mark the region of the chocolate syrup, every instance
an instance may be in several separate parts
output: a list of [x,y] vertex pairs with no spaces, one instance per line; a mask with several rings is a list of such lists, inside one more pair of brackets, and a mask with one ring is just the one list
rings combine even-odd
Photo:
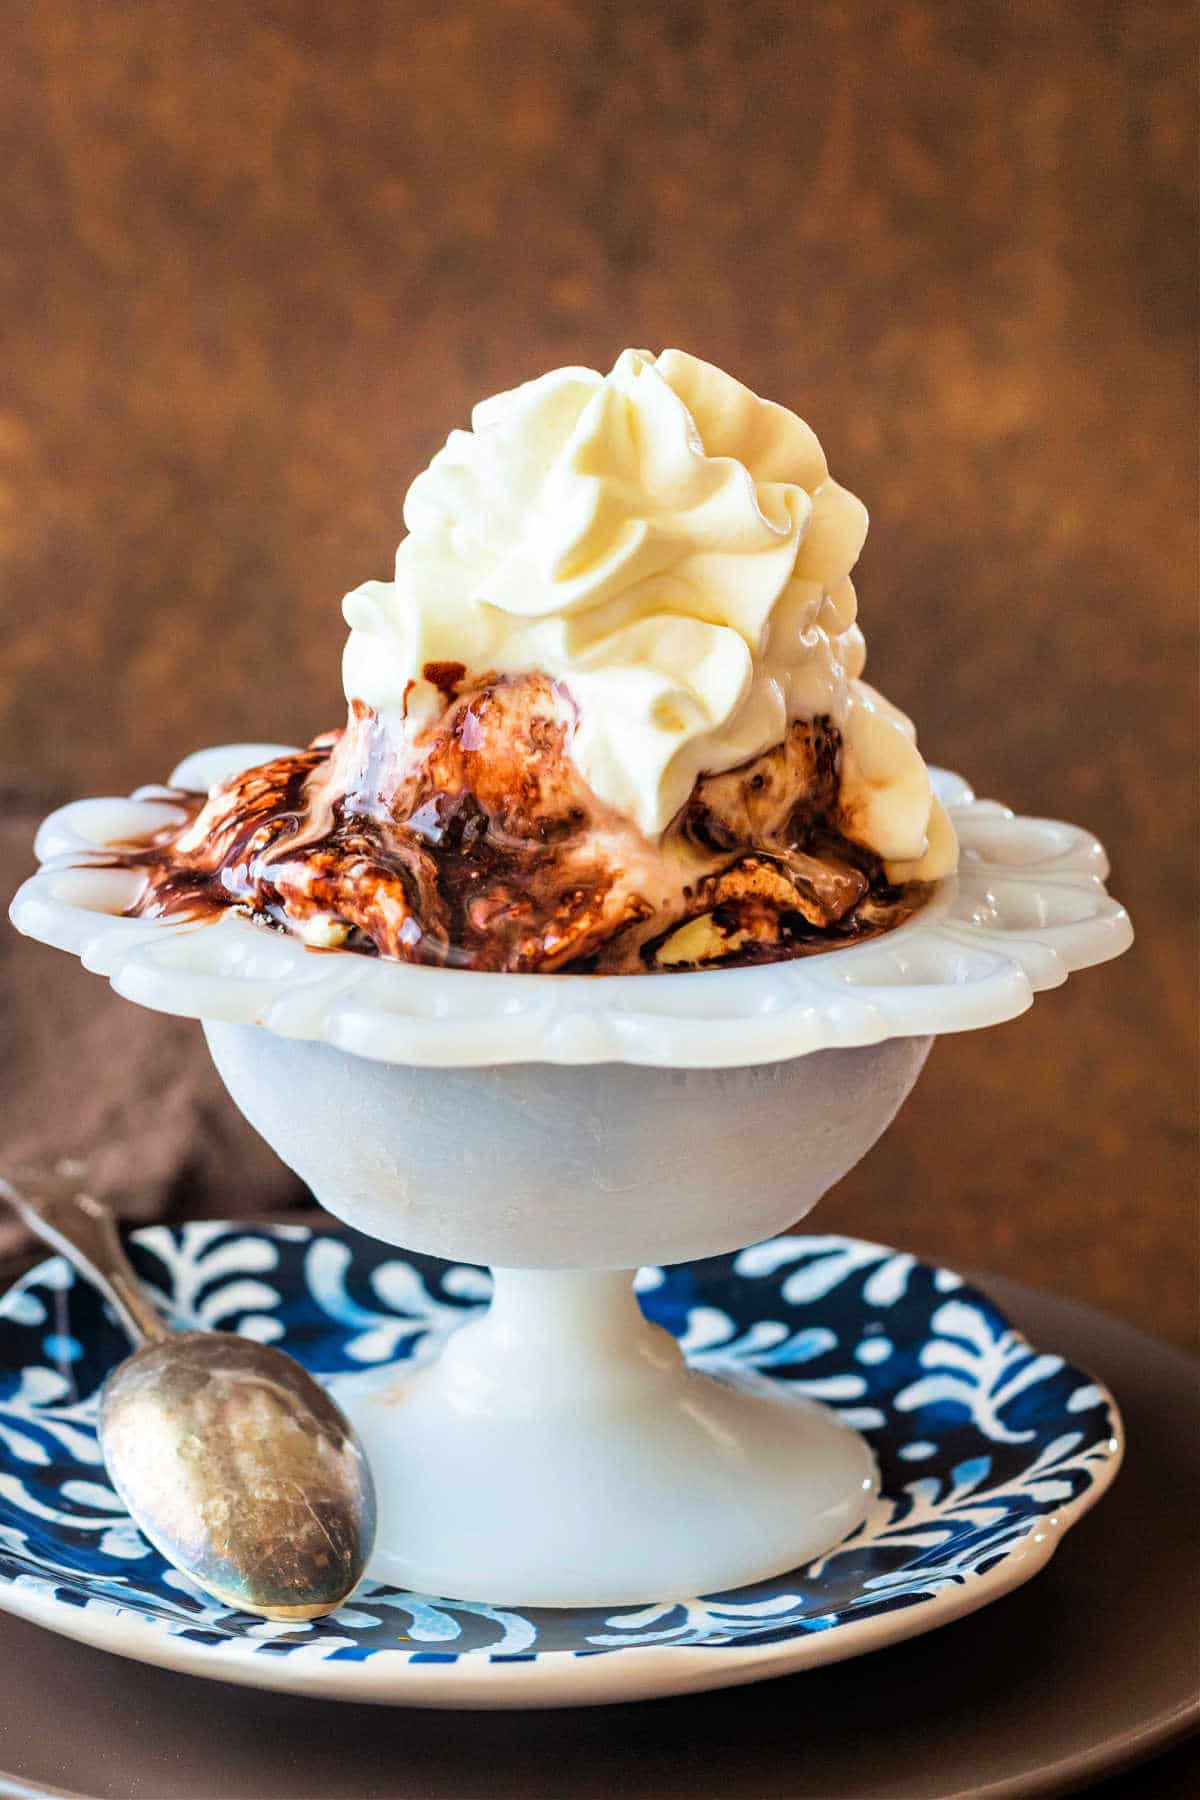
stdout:
[[511,678],[455,696],[465,672],[460,664],[430,664],[423,673],[447,695],[447,710],[400,773],[379,723],[366,707],[354,707],[346,732],[328,732],[304,750],[243,773],[212,796],[179,794],[187,820],[141,844],[114,847],[113,862],[145,871],[145,888],[131,911],[148,917],[199,919],[236,907],[269,925],[297,932],[312,946],[446,966],[523,972],[656,973],[658,952],[686,921],[707,914],[713,926],[705,968],[773,962],[826,951],[889,930],[923,903],[924,887],[889,887],[878,859],[840,834],[835,821],[840,739],[829,719],[796,723],[785,743],[740,770],[702,779],[673,829],[690,858],[688,879],[663,880],[664,859],[627,821],[604,813],[568,756],[569,719],[545,676]]
[[422,672],[423,678],[441,691],[447,703],[453,700],[460,684],[465,678],[466,668],[463,663],[456,661],[431,661],[424,664]]

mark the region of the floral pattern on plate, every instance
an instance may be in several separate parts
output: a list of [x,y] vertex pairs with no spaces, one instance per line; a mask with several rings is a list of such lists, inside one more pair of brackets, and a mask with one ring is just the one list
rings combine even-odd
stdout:
[[[786,1236],[701,1263],[641,1271],[637,1284],[646,1313],[673,1332],[700,1367],[748,1366],[832,1407],[869,1438],[880,1465],[883,1489],[863,1527],[819,1560],[750,1587],[675,1604],[567,1611],[501,1608],[412,1593],[367,1581],[334,1616],[304,1625],[265,1622],[221,1607],[168,1566],[131,1524],[106,1479],[95,1436],[97,1389],[128,1346],[101,1300],[57,1257],[39,1265],[0,1299],[0,1604],[100,1642],[99,1630],[71,1630],[72,1608],[127,1617],[221,1659],[211,1672],[253,1681],[245,1657],[328,1664],[329,1691],[336,1692],[339,1666],[386,1659],[389,1667],[546,1661],[548,1652],[587,1658],[666,1647],[713,1653],[826,1637],[818,1661],[851,1652],[829,1636],[871,1619],[887,1625],[871,1642],[909,1635],[964,1610],[972,1583],[1007,1591],[1023,1574],[1002,1567],[1052,1538],[1103,1492],[1119,1463],[1122,1428],[1106,1390],[1057,1356],[1033,1349],[986,1298],[954,1274],[888,1248],[839,1236]],[[132,1256],[177,1327],[231,1329],[283,1347],[336,1389],[339,1378],[408,1357],[486,1303],[490,1280],[483,1270],[394,1252],[353,1232],[201,1223],[136,1231]]]

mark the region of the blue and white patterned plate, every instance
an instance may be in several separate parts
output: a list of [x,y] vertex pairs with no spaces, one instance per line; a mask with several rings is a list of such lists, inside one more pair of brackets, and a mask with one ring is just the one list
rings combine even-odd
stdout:
[[[334,1616],[303,1626],[268,1623],[220,1607],[169,1568],[133,1527],[106,1481],[94,1434],[97,1385],[127,1346],[101,1301],[56,1258],[29,1272],[0,1301],[0,1606],[68,1635],[131,1657],[200,1675],[336,1698],[438,1706],[534,1706],[586,1704],[730,1685],[859,1654],[936,1627],[1013,1589],[1046,1563],[1060,1536],[1106,1489],[1119,1467],[1123,1432],[1112,1396],[1058,1356],[1033,1350],[985,1297],[952,1273],[883,1247],[839,1236],[789,1236],[698,1264],[642,1272],[638,1283],[646,1313],[676,1334],[701,1366],[748,1365],[834,1407],[869,1437],[882,1469],[882,1493],[863,1528],[820,1561],[751,1587],[682,1604],[564,1611],[526,1611],[446,1601],[367,1582]],[[395,1254],[358,1234],[204,1223],[136,1232],[131,1254],[178,1326],[231,1329],[281,1345],[323,1378],[408,1358],[423,1337],[446,1333],[486,1299],[489,1279],[481,1270]]]

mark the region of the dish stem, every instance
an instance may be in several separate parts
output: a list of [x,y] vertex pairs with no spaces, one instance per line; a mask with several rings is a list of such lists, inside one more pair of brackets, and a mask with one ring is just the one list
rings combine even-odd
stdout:
[[451,1334],[438,1356],[396,1377],[395,1370],[339,1381],[336,1395],[363,1437],[381,1499],[377,1549],[369,1571],[376,1578],[433,1595],[512,1606],[581,1607],[685,1599],[762,1580],[823,1553],[861,1522],[878,1484],[874,1461],[864,1441],[826,1409],[739,1369],[733,1359],[689,1363],[672,1335],[645,1318],[627,1271],[496,1269],[492,1305]]

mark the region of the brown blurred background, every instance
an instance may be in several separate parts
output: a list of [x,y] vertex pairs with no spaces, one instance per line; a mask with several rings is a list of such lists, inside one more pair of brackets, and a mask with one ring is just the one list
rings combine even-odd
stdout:
[[[971,0],[971,5],[465,0],[456,5],[8,0],[0,81],[0,607],[0,766],[7,774],[7,886],[26,870],[29,821],[52,788],[113,792],[160,776],[191,747],[231,738],[304,739],[340,718],[341,593],[391,565],[406,484],[477,397],[570,360],[607,367],[623,345],[683,345],[803,413],[874,517],[858,585],[875,678],[919,719],[926,752],[1022,810],[1068,816],[1103,836],[1140,934],[1135,952],[995,1032],[944,1041],[892,1134],[823,1206],[818,1222],[1053,1286],[1185,1342],[1194,1332],[1196,1281],[1195,55],[1192,8],[1164,0]],[[218,1095],[191,1028],[134,1012],[69,964],[4,933],[0,1154],[108,1144],[111,1177],[141,1211],[281,1204],[293,1191]]]

